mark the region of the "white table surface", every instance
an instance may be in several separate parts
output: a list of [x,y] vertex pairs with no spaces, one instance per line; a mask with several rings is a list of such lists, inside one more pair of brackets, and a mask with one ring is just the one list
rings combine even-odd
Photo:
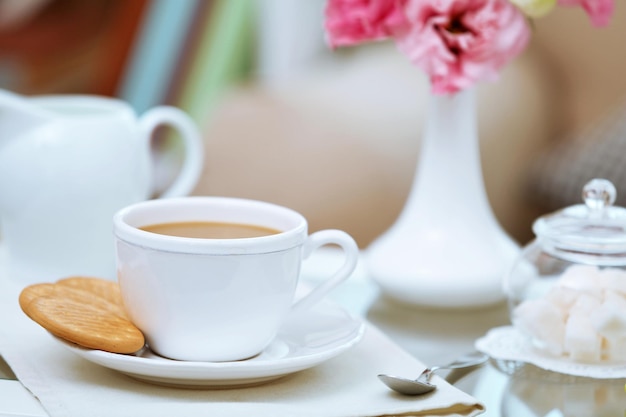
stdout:
[[[476,310],[440,310],[412,308],[395,304],[380,296],[377,286],[369,278],[361,261],[349,280],[333,291],[331,298],[355,315],[363,317],[381,329],[393,340],[424,363],[444,363],[473,349],[474,341],[485,334],[491,327],[509,324],[507,308],[504,304]],[[536,395],[526,396],[527,379],[514,379],[488,365],[464,378],[455,385],[476,397],[486,405],[487,411],[483,415],[491,417],[505,416],[518,417],[543,416],[558,417],[567,415],[567,397],[572,396],[577,398],[576,409],[590,409],[592,414],[570,414],[574,416],[596,415],[598,395],[616,396],[616,392],[623,394],[624,381],[573,381],[555,375],[539,380],[538,389],[546,391],[547,395],[537,400]],[[11,416],[46,416],[45,412],[36,399],[16,380],[7,366],[0,360],[0,417]],[[336,250],[323,250],[314,254],[314,258],[303,265],[302,282],[313,284],[333,271],[341,261]],[[618,404],[611,405],[620,413],[607,415],[624,415],[626,411],[626,398],[621,398]],[[588,398],[576,396],[576,390],[591,391],[594,395]]]

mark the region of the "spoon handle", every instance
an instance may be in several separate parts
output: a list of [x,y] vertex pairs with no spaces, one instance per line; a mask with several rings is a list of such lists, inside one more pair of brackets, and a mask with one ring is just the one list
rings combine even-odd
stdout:
[[419,377],[418,380],[422,381],[429,382],[433,375],[435,371],[442,369],[461,369],[477,367],[478,365],[482,365],[488,358],[488,356],[483,354],[473,354],[466,357],[458,359],[448,364],[444,365],[436,365],[426,368]]
[[467,366],[469,367],[455,369],[446,375],[445,379],[448,383],[453,385],[467,375],[473,372],[484,364],[476,364],[478,365]]

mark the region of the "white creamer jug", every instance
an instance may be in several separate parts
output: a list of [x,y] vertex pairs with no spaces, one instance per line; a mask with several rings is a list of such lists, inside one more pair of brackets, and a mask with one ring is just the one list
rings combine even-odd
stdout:
[[203,150],[201,136],[196,126],[183,111],[169,106],[156,107],[139,116],[123,101],[107,97],[67,95],[24,97],[0,89],[0,237],[5,265],[1,268],[13,278],[25,283],[48,281],[71,275],[86,275],[116,279],[112,228],[112,217],[117,210],[127,205],[151,198],[154,191],[153,178],[154,170],[151,154],[151,135],[158,125],[168,125],[179,131],[185,147],[185,161],[173,184],[159,197],[183,196],[191,192],[202,172]]

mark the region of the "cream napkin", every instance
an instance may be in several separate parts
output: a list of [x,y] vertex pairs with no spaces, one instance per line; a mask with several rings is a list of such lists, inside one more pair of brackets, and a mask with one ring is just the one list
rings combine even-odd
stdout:
[[378,381],[376,374],[381,373],[417,375],[425,366],[402,350],[375,327],[368,323],[364,338],[357,346],[335,358],[313,368],[293,374],[260,386],[225,390],[192,390],[162,387],[138,381],[115,371],[104,368],[80,358],[56,343],[48,333],[22,313],[17,303],[20,288],[0,276],[0,353],[11,367],[19,379],[39,400],[50,416],[107,417],[122,415],[151,417],[179,415],[192,416],[249,416],[332,417],[405,415],[410,416],[474,416],[484,411],[484,407],[475,399],[438,378],[436,392],[419,397],[406,397],[395,394]]

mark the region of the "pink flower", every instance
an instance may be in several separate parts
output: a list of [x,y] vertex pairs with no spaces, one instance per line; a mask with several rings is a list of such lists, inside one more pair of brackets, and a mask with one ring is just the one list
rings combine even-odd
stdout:
[[454,93],[468,87],[481,80],[493,80],[497,78],[498,71],[525,48],[530,37],[530,31],[524,15],[507,0],[407,0],[406,9],[407,17],[410,23],[410,29],[397,35],[398,46],[414,64],[426,72],[430,77],[433,93],[440,94]]
[[581,6],[586,11],[590,18],[593,25],[598,27],[607,25],[614,10],[614,0],[558,0],[559,5],[568,6]]
[[325,28],[328,36],[328,40],[331,47],[354,45],[363,42],[387,38],[392,36],[408,24],[404,12],[404,5],[407,0],[328,0],[325,12]]

